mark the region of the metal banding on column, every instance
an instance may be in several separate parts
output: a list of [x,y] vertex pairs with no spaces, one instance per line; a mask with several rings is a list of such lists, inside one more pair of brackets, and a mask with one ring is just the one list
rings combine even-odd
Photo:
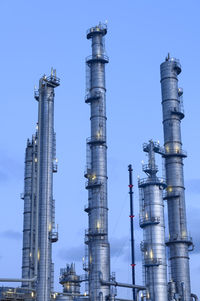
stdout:
[[90,103],[91,113],[91,136],[87,141],[87,166],[85,176],[87,178],[86,187],[88,190],[88,208],[84,209],[88,213],[89,223],[89,227],[86,233],[86,243],[88,246],[88,264],[89,290],[90,300],[94,301],[105,300],[107,299],[110,293],[109,285],[103,285],[100,281],[100,275],[108,282],[110,278],[110,250],[108,240],[108,230],[107,185],[107,157],[106,134],[106,123],[105,70],[105,64],[108,63],[108,58],[105,54],[104,41],[104,37],[107,33],[107,29],[106,25],[100,24],[95,27],[90,28],[87,33],[87,38],[92,40],[92,55],[86,59],[86,63],[88,80],[87,93],[85,101],[86,103]]
[[178,87],[178,80],[177,76],[181,73],[181,66],[178,60],[168,56],[165,61],[161,65],[161,82],[162,98],[163,120],[165,154],[164,153],[165,162],[167,185],[167,192],[166,197],[168,205],[169,241],[167,241],[170,251],[171,278],[170,280],[175,283],[176,293],[180,295],[181,300],[190,301],[191,299],[190,277],[188,247],[192,245],[192,239],[188,236],[186,219],[184,183],[183,172],[183,158],[186,157],[186,153],[182,150],[181,131],[180,124],[184,114],[182,107],[182,89]]
[[37,292],[37,301],[50,301],[51,287],[52,277],[51,273],[52,269],[52,217],[53,183],[53,175],[54,167],[53,169],[54,157],[54,88],[59,86],[60,81],[52,71],[51,76],[41,78],[39,84],[39,95],[38,99],[39,103],[38,130],[38,165],[37,188],[37,195],[39,207],[39,233],[38,256],[38,269]]
[[159,145],[151,140],[148,144],[143,144],[143,150],[148,153],[149,159],[148,164],[143,165],[143,170],[149,177],[138,181],[138,186],[140,190],[140,226],[143,230],[143,241],[141,244],[141,249],[143,253],[143,266],[145,274],[145,284],[147,288],[146,295],[146,300],[157,301],[168,301],[167,290],[167,269],[166,258],[165,235],[164,207],[163,200],[163,189],[167,187],[163,178],[157,178],[158,167],[155,163],[155,152],[159,152]]

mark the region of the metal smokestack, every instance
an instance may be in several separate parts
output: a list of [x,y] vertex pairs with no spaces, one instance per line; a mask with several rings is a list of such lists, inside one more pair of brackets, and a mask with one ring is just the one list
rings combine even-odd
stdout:
[[37,162],[38,160],[37,181],[37,191],[38,215],[39,219],[38,230],[38,273],[37,286],[36,288],[38,301],[50,301],[52,278],[52,242],[57,240],[56,234],[53,229],[53,212],[54,208],[53,201],[53,172],[57,171],[55,164],[55,160],[54,156],[55,152],[54,118],[54,88],[60,85],[60,80],[56,77],[55,72],[52,72],[50,77],[43,76],[39,82],[39,94],[36,98],[39,102],[38,129],[38,155]]
[[91,112],[91,136],[87,141],[87,166],[85,176],[87,178],[86,187],[88,191],[88,207],[84,210],[88,213],[89,227],[86,233],[86,238],[85,242],[88,247],[88,262],[87,267],[89,282],[89,290],[90,300],[96,301],[107,299],[110,293],[109,285],[101,285],[100,276],[108,282],[110,278],[110,251],[108,239],[108,217],[107,194],[107,156],[106,133],[106,113],[105,64],[108,63],[108,58],[105,54],[104,41],[104,37],[107,33],[107,29],[106,25],[100,24],[89,29],[87,33],[87,39],[92,39],[92,55],[86,58],[87,78],[87,93],[85,102],[90,104]]
[[184,117],[184,113],[182,107],[182,89],[178,87],[178,76],[181,72],[181,66],[179,60],[172,58],[168,55],[165,62],[161,63],[161,82],[162,98],[163,120],[165,154],[164,153],[165,162],[167,185],[167,193],[166,197],[168,206],[169,239],[167,242],[170,251],[171,281],[175,282],[176,292],[180,296],[181,300],[187,301],[191,300],[189,261],[188,249],[192,244],[192,239],[188,236],[186,218],[184,185],[183,170],[183,160],[186,156],[186,153],[182,150],[181,131],[180,122]]
[[148,153],[149,161],[148,159],[148,164],[143,165],[143,171],[149,176],[145,179],[138,180],[138,184],[140,191],[140,226],[143,230],[143,241],[141,244],[141,249],[143,253],[143,266],[145,279],[145,284],[147,288],[146,295],[146,300],[157,301],[168,301],[167,290],[167,269],[166,258],[165,235],[164,209],[163,198],[163,189],[167,187],[163,178],[157,178],[158,167],[155,163],[155,152],[160,153],[161,151],[159,144],[150,140],[150,142],[143,145],[143,150]]

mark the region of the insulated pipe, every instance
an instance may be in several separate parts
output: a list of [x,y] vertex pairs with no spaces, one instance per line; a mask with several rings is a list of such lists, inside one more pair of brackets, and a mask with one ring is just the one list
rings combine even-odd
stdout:
[[139,290],[146,290],[146,287],[142,286],[129,284],[125,283],[115,282],[117,281],[113,282],[109,281],[105,281],[101,280],[101,282],[103,285],[114,286],[122,287],[127,288],[135,288]]
[[146,287],[145,286],[137,285],[130,284],[117,282],[118,281],[106,281],[102,279],[102,276],[100,276],[100,283],[101,281],[102,285],[115,286],[127,288],[135,288],[140,291],[141,290],[146,290]]
[[32,282],[36,281],[37,277],[35,277],[31,279],[27,279],[13,278],[0,278],[0,282]]
[[119,298],[115,298],[116,301],[134,301],[131,299],[125,299]]
[[68,293],[63,293],[55,292],[53,293],[57,295],[70,296],[77,296],[86,297],[90,295],[88,294],[82,294]]
[[[166,177],[167,183],[167,193],[166,197],[168,206],[169,239],[166,244],[169,248],[170,252],[171,281],[175,282],[177,294],[185,298],[185,301],[191,301],[190,275],[188,247],[192,245],[192,240],[188,235],[186,218],[185,197],[183,166],[183,160],[186,156],[186,153],[182,150],[181,129],[181,121],[184,117],[184,113],[182,107],[182,89],[178,87],[178,76],[181,72],[181,66],[179,60],[172,58],[168,55],[165,61],[160,65],[161,75],[162,107],[163,113],[163,122],[164,140],[165,152],[163,156],[165,159]],[[184,296],[182,296],[182,283],[184,283]]]

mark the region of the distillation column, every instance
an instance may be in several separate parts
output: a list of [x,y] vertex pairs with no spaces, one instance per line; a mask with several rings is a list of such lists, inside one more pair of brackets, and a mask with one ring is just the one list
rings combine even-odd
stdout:
[[163,189],[167,187],[163,179],[157,177],[158,168],[155,162],[155,152],[160,152],[160,145],[150,140],[149,144],[144,144],[143,150],[148,153],[149,161],[148,159],[148,164],[143,165],[143,171],[149,176],[145,179],[138,180],[138,184],[140,191],[140,226],[143,230],[143,241],[141,244],[141,249],[143,253],[143,264],[145,280],[145,286],[147,287],[146,296],[146,300],[157,301],[168,301],[167,290],[167,269],[166,258],[165,235],[164,207],[163,200]]
[[[31,271],[30,262],[30,247],[31,225],[31,207],[32,201],[31,199],[32,185],[32,144],[28,138],[27,143],[25,158],[25,165],[24,186],[24,192],[21,198],[24,199],[24,208],[23,229],[23,239],[22,260],[22,278],[26,279],[30,278],[30,269]],[[23,287],[27,287],[28,283],[25,282],[21,284]]]
[[[37,165],[37,131],[36,134],[32,136],[32,141],[27,140],[27,144],[25,158],[25,165],[24,188],[24,193],[22,193],[21,197],[24,201],[24,210],[23,231],[23,238],[22,261],[22,279],[29,279],[33,278],[35,265],[34,266],[35,258],[35,215],[36,187]],[[28,282],[22,282],[22,287],[29,287],[34,288],[34,283],[32,282],[26,283]]]
[[182,108],[182,101],[181,96],[183,92],[181,88],[178,88],[178,80],[177,76],[181,73],[181,66],[178,60],[168,56],[165,61],[161,65],[161,82],[162,98],[163,120],[165,154],[164,153],[165,162],[167,185],[167,193],[166,197],[168,205],[168,215],[169,235],[169,239],[166,244],[169,246],[170,253],[171,277],[171,282],[175,282],[176,289],[176,293],[180,296],[181,300],[187,301],[191,300],[189,261],[188,249],[192,244],[192,239],[188,236],[186,218],[183,168],[183,160],[186,156],[185,152],[182,150],[181,131],[180,124],[184,114]]
[[37,289],[36,289],[38,301],[50,301],[52,277],[52,243],[54,239],[54,235],[52,227],[53,195],[53,188],[54,156],[55,151],[54,138],[54,88],[60,85],[60,81],[56,76],[53,70],[50,77],[43,76],[39,82],[39,95],[34,97],[39,101],[38,128],[38,157],[37,190],[38,214],[39,219],[38,232],[38,270]]
[[86,183],[86,188],[88,191],[88,206],[85,210],[88,214],[89,224],[89,228],[86,232],[86,238],[85,242],[88,246],[88,264],[89,292],[90,300],[95,301],[106,300],[110,292],[108,285],[102,285],[100,281],[100,275],[104,280],[109,281],[110,277],[110,251],[108,239],[108,218],[107,195],[107,157],[106,134],[106,105],[105,70],[105,64],[108,63],[108,58],[105,54],[104,41],[104,37],[107,32],[107,26],[100,24],[98,26],[90,28],[87,33],[87,39],[92,39],[92,55],[86,59],[87,76],[88,84],[87,88],[88,92],[86,96],[85,102],[90,104],[91,112],[91,136],[87,141],[87,168],[84,176],[88,179]]

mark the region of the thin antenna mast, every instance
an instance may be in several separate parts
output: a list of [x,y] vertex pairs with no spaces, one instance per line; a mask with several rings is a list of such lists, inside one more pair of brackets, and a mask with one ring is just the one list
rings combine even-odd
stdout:
[[[130,218],[131,236],[131,258],[132,276],[132,284],[135,285],[135,258],[134,241],[134,224],[133,217],[134,219],[133,208],[133,190],[132,177],[132,173],[133,169],[132,168],[132,164],[128,165],[129,177],[129,186],[130,204]],[[133,290],[133,300],[136,300],[136,293],[134,287]]]

